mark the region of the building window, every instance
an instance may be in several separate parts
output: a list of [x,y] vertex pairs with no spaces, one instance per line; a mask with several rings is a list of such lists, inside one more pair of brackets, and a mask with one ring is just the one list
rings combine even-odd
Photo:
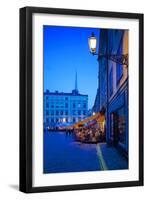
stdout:
[[110,72],[109,79],[109,83],[110,83],[109,87],[110,97],[113,93],[113,67],[112,65]]
[[51,118],[51,122],[54,123],[54,118]]
[[123,107],[117,111],[118,117],[118,134],[119,142],[123,143],[124,145],[126,142],[126,120],[125,111],[125,107]]
[[49,108],[49,103],[46,103],[46,107]]
[[46,100],[48,100],[48,96],[46,96]]
[[49,115],[49,110],[47,110],[46,113],[46,115]]
[[84,109],[83,114],[84,115],[86,115],[86,111]]
[[114,144],[118,144],[118,142],[123,143],[121,144],[126,144],[126,121],[125,108],[124,106],[119,109],[112,113],[111,112],[110,118],[111,116],[111,137],[113,140]]
[[72,111],[73,115],[76,115],[76,111],[74,110]]
[[110,125],[111,130],[110,131],[110,136],[112,140],[114,136],[114,127],[115,129],[114,124],[114,113],[111,113],[110,116],[110,121],[111,127]]
[[86,108],[86,103],[84,103],[83,106],[83,108]]
[[81,111],[79,109],[78,111],[78,115],[81,115]]
[[68,103],[65,103],[65,108],[68,108]]
[[59,115],[59,111],[56,111],[56,115]]
[[65,111],[65,115],[68,115],[68,111]]
[[57,117],[56,119],[56,123],[59,121]]
[[49,118],[46,118],[46,123],[49,123]]
[[[123,75],[123,65],[122,65],[118,63],[117,62],[116,69],[117,83],[118,85]],[[123,47],[122,49],[123,41],[123,36],[122,36],[119,47],[117,53],[118,55],[122,55],[123,53]]]
[[65,100],[68,100],[68,97],[66,97]]
[[73,122],[76,122],[76,120],[77,119],[73,118]]
[[81,106],[80,102],[79,104],[78,102],[78,108],[82,107]]
[[51,113],[52,117],[54,115],[54,111],[52,109]]
[[60,115],[63,115],[63,110],[61,110],[60,113]]
[[117,85],[119,83],[122,77],[123,73],[123,66],[119,64],[117,64]]
[[73,104],[73,108],[77,107],[76,106],[74,102]]

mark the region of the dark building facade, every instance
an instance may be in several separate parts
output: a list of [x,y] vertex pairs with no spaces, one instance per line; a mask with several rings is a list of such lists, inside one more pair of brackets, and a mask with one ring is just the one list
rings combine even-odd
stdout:
[[[128,66],[119,64],[109,59],[104,56],[99,56],[99,86],[98,88],[94,106],[95,111],[99,111],[105,115],[105,125],[106,142],[113,145],[117,147],[127,156],[128,154]],[[116,55],[128,54],[128,30],[105,29],[100,29],[99,48],[99,55],[115,54]]]

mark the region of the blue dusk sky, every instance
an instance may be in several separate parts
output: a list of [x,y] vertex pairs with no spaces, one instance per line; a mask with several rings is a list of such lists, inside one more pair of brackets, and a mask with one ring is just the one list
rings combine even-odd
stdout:
[[89,28],[71,27],[49,26],[43,26],[44,42],[44,91],[47,89],[53,92],[56,90],[60,92],[71,92],[75,87],[75,75],[77,71],[78,89],[80,94],[88,94],[88,106],[89,110],[93,106],[98,86],[98,65],[97,56],[93,56],[89,51],[88,43],[88,39],[93,31],[95,35],[98,39],[100,30],[97,28]]

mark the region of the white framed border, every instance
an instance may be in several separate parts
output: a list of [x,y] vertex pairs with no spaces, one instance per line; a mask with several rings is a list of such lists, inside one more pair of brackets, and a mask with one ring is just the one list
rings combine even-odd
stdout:
[[[33,84],[32,88],[33,94],[33,113],[33,130],[32,139],[33,143],[32,146],[33,150],[32,161],[33,173],[32,175],[33,187],[42,186],[68,185],[79,184],[102,183],[114,182],[135,181],[139,181],[139,126],[138,122],[139,116],[139,72],[139,52],[138,54],[139,46],[139,20],[135,19],[128,19],[101,17],[74,16],[68,15],[42,14],[33,14],[33,31],[32,36],[33,40],[32,49],[32,54],[33,78],[32,76]],[[43,174],[43,25],[69,26],[76,27],[106,28],[123,29],[129,29],[129,91],[131,91],[129,94],[129,169],[127,170],[100,171],[88,172],[69,173],[47,174]]]

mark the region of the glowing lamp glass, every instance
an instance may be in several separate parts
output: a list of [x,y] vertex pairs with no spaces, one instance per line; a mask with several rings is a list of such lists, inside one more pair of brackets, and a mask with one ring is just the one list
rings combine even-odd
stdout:
[[95,36],[94,35],[93,33],[91,37],[90,37],[88,41],[89,45],[89,49],[91,53],[96,53],[97,44],[97,40]]

